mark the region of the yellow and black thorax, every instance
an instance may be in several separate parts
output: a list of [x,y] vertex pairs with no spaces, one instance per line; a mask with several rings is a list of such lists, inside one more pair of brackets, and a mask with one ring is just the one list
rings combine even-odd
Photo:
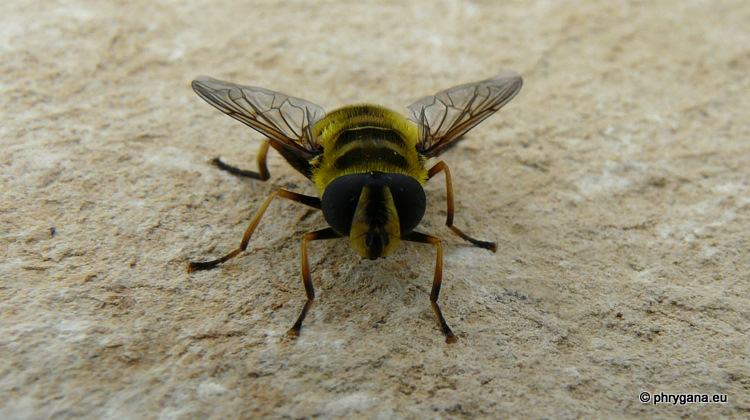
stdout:
[[316,141],[323,147],[323,153],[311,160],[312,179],[321,195],[332,180],[342,175],[374,171],[386,173],[396,173],[411,176],[423,186],[427,178],[427,171],[425,167],[426,158],[418,153],[416,146],[418,139],[418,132],[415,125],[399,114],[386,108],[373,105],[356,105],[343,107],[331,112],[315,124]]

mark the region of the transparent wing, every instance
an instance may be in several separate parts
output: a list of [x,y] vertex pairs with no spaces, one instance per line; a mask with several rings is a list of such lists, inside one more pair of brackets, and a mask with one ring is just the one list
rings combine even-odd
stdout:
[[486,80],[454,87],[417,101],[408,107],[411,114],[411,118],[419,127],[420,138],[417,147],[420,152],[429,157],[438,155],[456,142],[471,129],[497,111],[512,99],[520,90],[522,86],[522,78],[514,72],[506,72]]
[[192,83],[193,89],[200,97],[219,110],[249,126],[297,154],[309,159],[320,152],[322,148],[316,141],[311,127],[326,115],[323,108],[307,101],[280,93],[257,87],[242,86],[218,80],[205,76],[199,76]]

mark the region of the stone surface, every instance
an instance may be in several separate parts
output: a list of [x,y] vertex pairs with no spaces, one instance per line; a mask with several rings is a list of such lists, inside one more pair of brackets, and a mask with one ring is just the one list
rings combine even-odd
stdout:
[[[57,2],[8,1],[2,6],[0,164],[0,409],[4,418],[398,417],[572,417],[699,416],[744,417],[750,414],[750,363],[748,356],[750,277],[750,142],[750,5],[747,1],[545,2],[438,1],[426,5],[398,0],[357,4],[333,0],[310,6],[309,2]],[[445,274],[440,303],[460,341],[446,345],[428,303],[435,250],[409,243],[383,261],[361,261],[344,240],[315,243],[309,248],[317,298],[297,342],[283,339],[304,301],[297,254],[302,234],[326,225],[320,214],[290,202],[273,203],[245,254],[213,271],[187,274],[186,262],[222,256],[238,244],[252,214],[276,187],[314,195],[314,188],[274,153],[270,158],[271,179],[266,183],[237,179],[207,164],[214,156],[251,169],[261,136],[215,111],[193,94],[188,83],[198,74],[283,91],[327,107],[367,101],[402,110],[412,101],[450,86],[489,77],[505,69],[517,70],[526,80],[522,94],[442,157],[452,170],[457,198],[456,224],[472,235],[500,242],[497,254],[468,246],[445,227],[443,176],[427,185],[428,209],[421,230],[445,239]],[[726,404],[644,405],[638,399],[640,392],[727,394]]]

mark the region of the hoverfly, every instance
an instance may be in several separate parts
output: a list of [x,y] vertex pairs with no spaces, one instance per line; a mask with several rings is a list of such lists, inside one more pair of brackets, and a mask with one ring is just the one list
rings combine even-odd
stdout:
[[522,78],[514,72],[505,72],[492,78],[451,88],[417,101],[408,107],[411,115],[408,119],[389,109],[371,104],[345,106],[327,114],[322,107],[301,99],[258,87],[243,86],[201,76],[192,82],[193,90],[212,106],[266,136],[256,157],[258,172],[235,168],[216,158],[211,162],[221,169],[236,175],[266,181],[270,176],[266,162],[268,147],[273,147],[294,168],[310,180],[317,188],[320,198],[296,193],[282,188],[269,195],[251,220],[238,248],[223,257],[210,261],[189,263],[188,272],[213,268],[245,251],[252,235],[272,200],[281,197],[321,210],[329,227],[304,234],[301,243],[301,271],[307,299],[298,318],[286,335],[293,337],[298,336],[301,325],[314,300],[314,292],[307,255],[307,244],[313,241],[348,237],[352,246],[363,258],[374,259],[387,256],[401,240],[435,245],[437,254],[430,299],[431,305],[448,343],[458,340],[446,322],[437,303],[442,281],[443,246],[440,238],[415,231],[425,212],[426,198],[423,185],[438,173],[444,172],[447,192],[447,226],[458,236],[476,246],[495,252],[498,244],[472,238],[453,225],[454,203],[451,176],[447,165],[442,160],[427,168],[428,159],[437,156],[455,144],[470,130],[509,102],[522,88]]

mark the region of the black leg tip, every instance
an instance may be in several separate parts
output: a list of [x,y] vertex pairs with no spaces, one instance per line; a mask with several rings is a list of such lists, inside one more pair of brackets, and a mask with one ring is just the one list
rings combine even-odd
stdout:
[[191,273],[196,271],[207,270],[215,267],[218,263],[217,261],[211,261],[207,262],[192,262],[188,264],[188,273]]
[[240,169],[225,163],[218,157],[211,160],[209,163],[217,167],[221,170],[223,170],[237,176],[246,177],[254,179],[265,180],[269,177],[267,170],[262,176],[260,173],[247,170]]
[[288,338],[295,339],[299,337],[299,329],[294,327],[291,327],[286,333],[286,335]]
[[492,251],[494,253],[496,253],[498,246],[496,242],[494,242],[475,240],[477,241],[472,243],[478,247]]

